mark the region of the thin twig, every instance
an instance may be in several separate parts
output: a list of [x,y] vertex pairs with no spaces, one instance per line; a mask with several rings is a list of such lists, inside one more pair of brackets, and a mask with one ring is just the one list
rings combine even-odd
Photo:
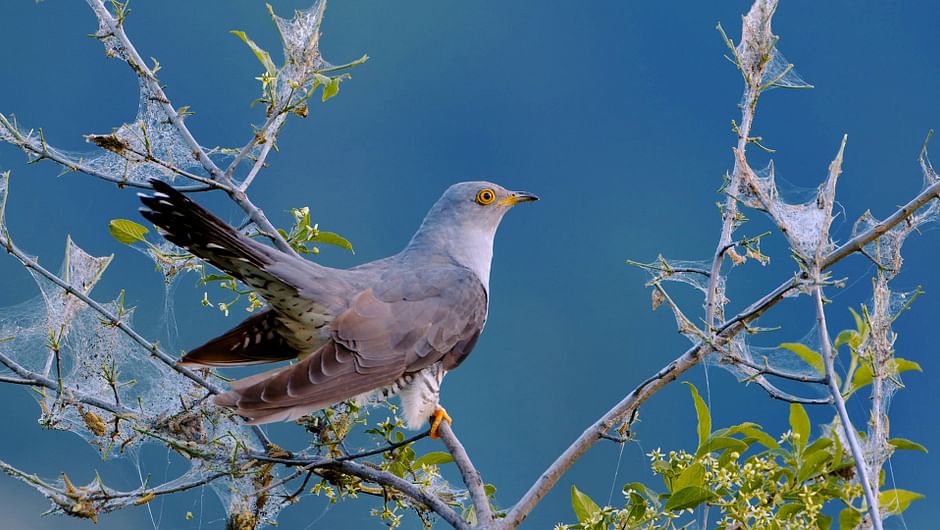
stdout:
[[348,460],[332,459],[311,460],[302,458],[280,458],[258,453],[250,455],[257,460],[278,463],[286,465],[303,466],[304,470],[317,469],[330,469],[361,478],[367,481],[393,488],[410,498],[422,503],[440,516],[454,528],[460,530],[471,530],[470,525],[448,505],[438,497],[414,484],[390,473]]
[[755,383],[768,393],[769,396],[775,399],[790,403],[796,403],[810,405],[821,405],[830,404],[833,402],[831,397],[821,398],[806,398],[794,395],[779,389],[774,385],[761,376],[753,379]]
[[[849,444],[855,463],[858,480],[862,485],[874,529],[882,530],[882,520],[879,513],[879,504],[873,492],[864,456],[857,435],[845,406],[845,402],[836,381],[834,363],[835,354],[831,346],[828,333],[821,285],[817,285],[813,290],[813,295],[815,302],[817,323],[819,327],[821,351],[828,380],[830,393],[842,424],[844,434]],[[815,272],[815,278],[821,277],[818,268]]]
[[[400,442],[392,443],[376,449],[365,451],[336,458],[310,458],[308,463],[304,465],[294,473],[258,491],[258,494],[263,493],[289,482],[301,474],[305,472],[324,465],[327,463],[337,461],[349,461],[390,451],[404,446],[429,436],[431,430],[427,430],[422,433],[415,435]],[[303,460],[289,459],[274,459],[267,455],[257,455],[257,459],[283,464],[288,461],[295,462],[300,462]]]
[[119,404],[111,403],[94,396],[88,395],[70,387],[66,387],[60,390],[58,382],[26,368],[7,355],[0,353],[0,364],[2,364],[18,375],[20,379],[8,377],[3,377],[0,382],[4,383],[23,384],[59,391],[62,399],[66,401],[83,403],[124,417],[130,417],[138,415],[135,411]]
[[432,493],[390,473],[378,470],[355,462],[341,461],[330,466],[331,468],[344,473],[356,476],[375,483],[391,487],[401,492],[405,495],[424,504],[457,530],[471,530],[471,526],[449,506]]
[[767,364],[761,365],[739,357],[731,355],[727,352],[722,352],[726,355],[720,359],[723,362],[744,366],[754,371],[755,375],[769,375],[780,378],[800,382],[816,384],[828,384],[827,378],[821,376],[815,377],[800,374],[785,372],[772,368]]
[[220,472],[208,475],[200,479],[171,486],[163,486],[155,488],[141,488],[137,490],[125,492],[107,492],[96,495],[90,495],[88,500],[107,500],[134,497],[141,498],[151,496],[158,496],[182,492],[208,484],[218,479],[232,475],[228,472]]
[[[14,140],[13,144],[23,150],[36,156],[37,160],[49,159],[70,171],[80,172],[99,179],[116,184],[120,187],[131,187],[145,189],[152,189],[151,185],[147,182],[132,181],[125,176],[119,177],[97,170],[80,160],[76,160],[67,156],[56,149],[51,147],[45,142],[40,142],[38,146],[29,141],[4,115],[0,113],[0,127],[4,128]],[[215,186],[184,186],[176,187],[180,191],[186,193],[206,191],[211,189]]]
[[33,259],[23,252],[4,234],[0,232],[0,246],[4,247],[13,255],[27,268],[35,271],[81,301],[104,317],[109,323],[121,330],[156,358],[171,368],[203,387],[214,393],[219,393],[223,390],[185,367],[177,365],[176,360],[166,353],[156,344],[149,341],[142,336],[102,305],[88,296],[82,291],[41,266]]

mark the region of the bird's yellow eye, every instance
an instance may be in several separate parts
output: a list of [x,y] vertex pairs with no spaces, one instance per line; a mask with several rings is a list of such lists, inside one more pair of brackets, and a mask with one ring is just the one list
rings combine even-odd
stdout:
[[488,205],[494,202],[496,198],[496,194],[494,190],[490,188],[484,188],[477,193],[475,201],[479,204],[484,205]]

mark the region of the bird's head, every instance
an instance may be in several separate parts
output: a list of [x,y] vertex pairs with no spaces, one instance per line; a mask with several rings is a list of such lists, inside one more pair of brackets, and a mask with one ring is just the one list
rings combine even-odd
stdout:
[[467,231],[480,231],[491,234],[495,232],[504,215],[516,204],[538,200],[537,196],[528,192],[512,191],[494,183],[483,181],[473,181],[454,184],[448,188],[434,206],[428,216],[438,222],[452,223]]
[[474,181],[455,184],[449,187],[433,206],[407,248],[407,253],[424,261],[437,258],[444,258],[455,261],[475,272],[487,288],[495,233],[505,213],[516,204],[538,200],[537,196],[528,192],[512,191],[493,183],[484,181]]

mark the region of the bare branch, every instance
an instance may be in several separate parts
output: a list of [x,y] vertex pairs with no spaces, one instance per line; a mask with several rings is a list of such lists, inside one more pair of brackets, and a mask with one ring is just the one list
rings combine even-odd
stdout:
[[136,416],[138,412],[116,403],[111,403],[83,393],[76,389],[68,387],[60,387],[59,382],[27,369],[5,354],[0,353],[0,363],[19,375],[21,379],[5,377],[0,379],[0,383],[22,384],[50,389],[61,393],[62,400],[86,404],[112,413],[122,417],[131,417]]
[[[835,370],[834,365],[835,353],[832,349],[828,333],[821,285],[817,285],[812,292],[815,301],[817,322],[820,332],[820,345],[829,384],[830,393],[842,424],[843,432],[849,444],[855,463],[855,468],[858,475],[858,479],[863,488],[872,524],[875,530],[882,530],[882,520],[879,513],[879,503],[873,492],[864,456],[858,438],[857,434],[846,409],[844,399],[835,379]],[[821,276],[818,268],[815,272],[816,277]]]
[[[36,142],[32,141],[17,128],[15,124],[10,122],[6,116],[0,113],[0,126],[5,129],[13,140],[13,144],[25,152],[34,155],[37,160],[47,159],[57,163],[62,166],[68,171],[77,171],[102,180],[114,183],[121,187],[131,187],[145,189],[153,189],[149,183],[133,181],[123,177],[118,177],[95,169],[81,160],[77,160],[66,155],[53,147],[49,146],[45,141]],[[217,186],[200,186],[178,186],[178,190],[185,193],[205,191]],[[170,169],[182,175],[182,170]],[[188,173],[187,177],[192,178]]]
[[484,528],[493,523],[493,515],[480,473],[473,465],[465,449],[454,433],[448,422],[441,422],[438,431],[443,442],[453,457],[465,484],[468,488],[479,523]]
[[767,392],[769,396],[775,399],[791,403],[796,403],[810,405],[823,405],[832,403],[832,397],[822,398],[805,398],[794,395],[781,390],[761,376],[753,379],[755,383]]
[[756,375],[767,375],[799,382],[828,385],[828,379],[824,377],[813,377],[805,375],[786,372],[771,368],[765,358],[765,364],[761,365],[740,357],[732,355],[724,350],[725,357],[721,358],[723,362],[743,366],[749,369]]
[[104,4],[103,0],[88,0],[100,23],[104,25],[112,37],[117,40],[127,56],[127,61],[130,66],[153,94],[170,121],[177,130],[198,161],[213,178],[221,180],[223,173],[209,157],[200,144],[196,141],[176,109],[171,103],[155,75],[138,53],[136,49],[124,31],[122,22],[114,17]]
[[[347,455],[333,459],[327,461],[349,461],[387,452],[410,444],[421,439],[428,437],[430,434],[430,428],[422,433],[413,436],[399,442],[389,444],[379,448],[358,453]],[[293,480],[305,472],[309,471],[323,464],[326,460],[319,458],[311,458],[309,463],[300,468],[293,474],[267,486],[256,493],[264,493]],[[259,456],[259,459],[283,463],[283,460],[271,460],[266,456]]]

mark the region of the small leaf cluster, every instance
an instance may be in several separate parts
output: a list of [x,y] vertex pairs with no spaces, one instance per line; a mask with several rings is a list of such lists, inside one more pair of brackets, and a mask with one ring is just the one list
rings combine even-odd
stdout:
[[[288,113],[292,113],[305,118],[309,113],[307,102],[314,94],[317,88],[322,87],[321,99],[324,103],[338,94],[341,82],[352,77],[348,72],[329,74],[354,67],[367,61],[367,56],[347,64],[336,67],[331,66],[320,58],[318,42],[319,36],[319,21],[314,27],[306,28],[305,32],[310,32],[309,41],[299,49],[281,32],[281,36],[285,49],[285,62],[280,68],[276,65],[270,53],[252,40],[244,31],[234,30],[229,32],[245,43],[265,69],[257,79],[262,84],[262,96],[254,102],[264,104],[267,108],[266,114],[269,118]],[[282,29],[272,7],[268,5],[268,10],[280,33]],[[258,138],[258,143],[264,143],[268,139],[263,137]],[[322,9],[318,17],[322,19]]]
[[326,244],[340,247],[354,253],[353,246],[348,240],[336,233],[319,230],[318,224],[311,224],[310,212],[309,207],[305,206],[300,208],[294,208],[290,210],[294,223],[289,232],[282,229],[277,229],[280,234],[294,250],[301,254],[319,254],[319,249],[316,244]]

